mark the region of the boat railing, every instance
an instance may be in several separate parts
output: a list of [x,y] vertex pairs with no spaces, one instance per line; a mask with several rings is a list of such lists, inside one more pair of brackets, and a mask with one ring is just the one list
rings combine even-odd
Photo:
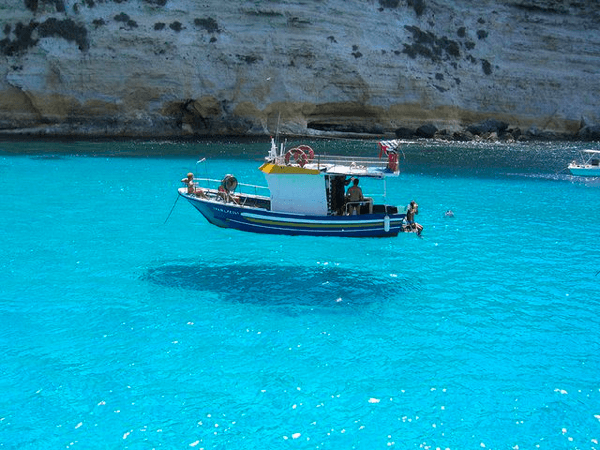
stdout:
[[313,161],[318,163],[327,164],[341,164],[346,165],[354,163],[363,165],[372,166],[380,166],[388,161],[382,159],[370,157],[350,156],[340,156],[316,155]]
[[355,209],[360,211],[363,205],[367,205],[369,210],[369,214],[373,213],[373,197],[366,197],[362,200],[356,201],[347,201],[344,206],[344,211],[346,215],[351,214]]
[[[309,160],[303,161],[303,163],[313,164],[327,166],[333,166],[338,165],[342,166],[375,167],[381,167],[388,163],[386,159],[382,159],[370,157],[352,156],[333,156],[324,154],[322,155],[314,155],[314,157]],[[281,165],[286,165],[285,156],[276,156],[274,163]],[[295,164],[294,158],[289,158],[287,163]]]
[[[268,187],[256,185],[237,182],[236,188],[234,189],[234,193],[238,194],[260,196],[269,196],[269,191]],[[196,176],[193,180],[196,186],[200,188],[218,190],[224,181],[222,180],[207,178],[196,178]]]

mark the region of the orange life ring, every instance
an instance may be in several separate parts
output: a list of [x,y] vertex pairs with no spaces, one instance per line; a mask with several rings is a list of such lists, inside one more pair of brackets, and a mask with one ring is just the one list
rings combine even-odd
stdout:
[[285,162],[288,166],[292,157],[293,157],[295,163],[302,167],[308,162],[308,158],[306,154],[301,149],[297,148],[292,148],[286,153],[285,158]]
[[296,149],[290,149],[285,155],[285,164],[288,165],[290,164],[290,160],[292,156],[293,152]]
[[298,150],[295,155],[295,159],[297,164],[301,167],[304,167],[308,162],[308,158],[307,156],[302,150]]
[[314,150],[309,146],[304,144],[297,147],[297,148],[305,153],[307,157],[307,162],[312,162],[312,159],[313,161],[315,155]]

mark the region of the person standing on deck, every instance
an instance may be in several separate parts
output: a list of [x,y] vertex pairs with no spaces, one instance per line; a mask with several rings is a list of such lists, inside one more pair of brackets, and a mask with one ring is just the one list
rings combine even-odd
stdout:
[[349,188],[347,192],[348,202],[348,212],[351,216],[355,210],[357,215],[360,214],[360,202],[364,200],[363,194],[361,188],[358,186],[359,182],[358,178],[353,178],[353,185]]

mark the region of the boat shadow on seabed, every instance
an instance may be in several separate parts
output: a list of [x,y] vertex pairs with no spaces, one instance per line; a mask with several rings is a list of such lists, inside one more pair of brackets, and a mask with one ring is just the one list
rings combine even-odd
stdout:
[[322,265],[315,267],[299,267],[241,264],[218,265],[204,262],[190,262],[190,264],[174,263],[164,264],[147,270],[142,279],[161,286],[204,292],[213,292],[226,301],[271,306],[339,307],[365,305],[389,300],[396,297],[400,297],[418,289],[418,281],[390,274],[380,275],[366,272],[363,277],[356,271],[329,265]]

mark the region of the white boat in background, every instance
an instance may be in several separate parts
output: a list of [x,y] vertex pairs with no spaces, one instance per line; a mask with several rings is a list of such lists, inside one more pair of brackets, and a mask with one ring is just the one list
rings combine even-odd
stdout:
[[568,168],[572,175],[588,177],[600,177],[600,150],[582,150],[581,155],[581,162],[574,161],[569,164]]
[[[185,198],[211,223],[220,227],[258,233],[319,236],[366,237],[392,237],[403,231],[414,231],[420,233],[422,227],[416,223],[407,224],[404,209],[386,203],[386,177],[397,177],[399,173],[399,161],[397,147],[402,141],[382,141],[378,143],[379,157],[322,156],[316,155],[311,147],[302,144],[286,151],[284,143],[278,148],[272,137],[270,151],[259,169],[265,177],[269,187],[264,187],[239,183],[233,175],[226,175],[223,179],[195,178],[193,172],[181,181],[186,185],[178,189],[179,195]],[[345,188],[352,179],[376,179],[382,181],[383,194],[371,195],[352,200],[345,192]]]

